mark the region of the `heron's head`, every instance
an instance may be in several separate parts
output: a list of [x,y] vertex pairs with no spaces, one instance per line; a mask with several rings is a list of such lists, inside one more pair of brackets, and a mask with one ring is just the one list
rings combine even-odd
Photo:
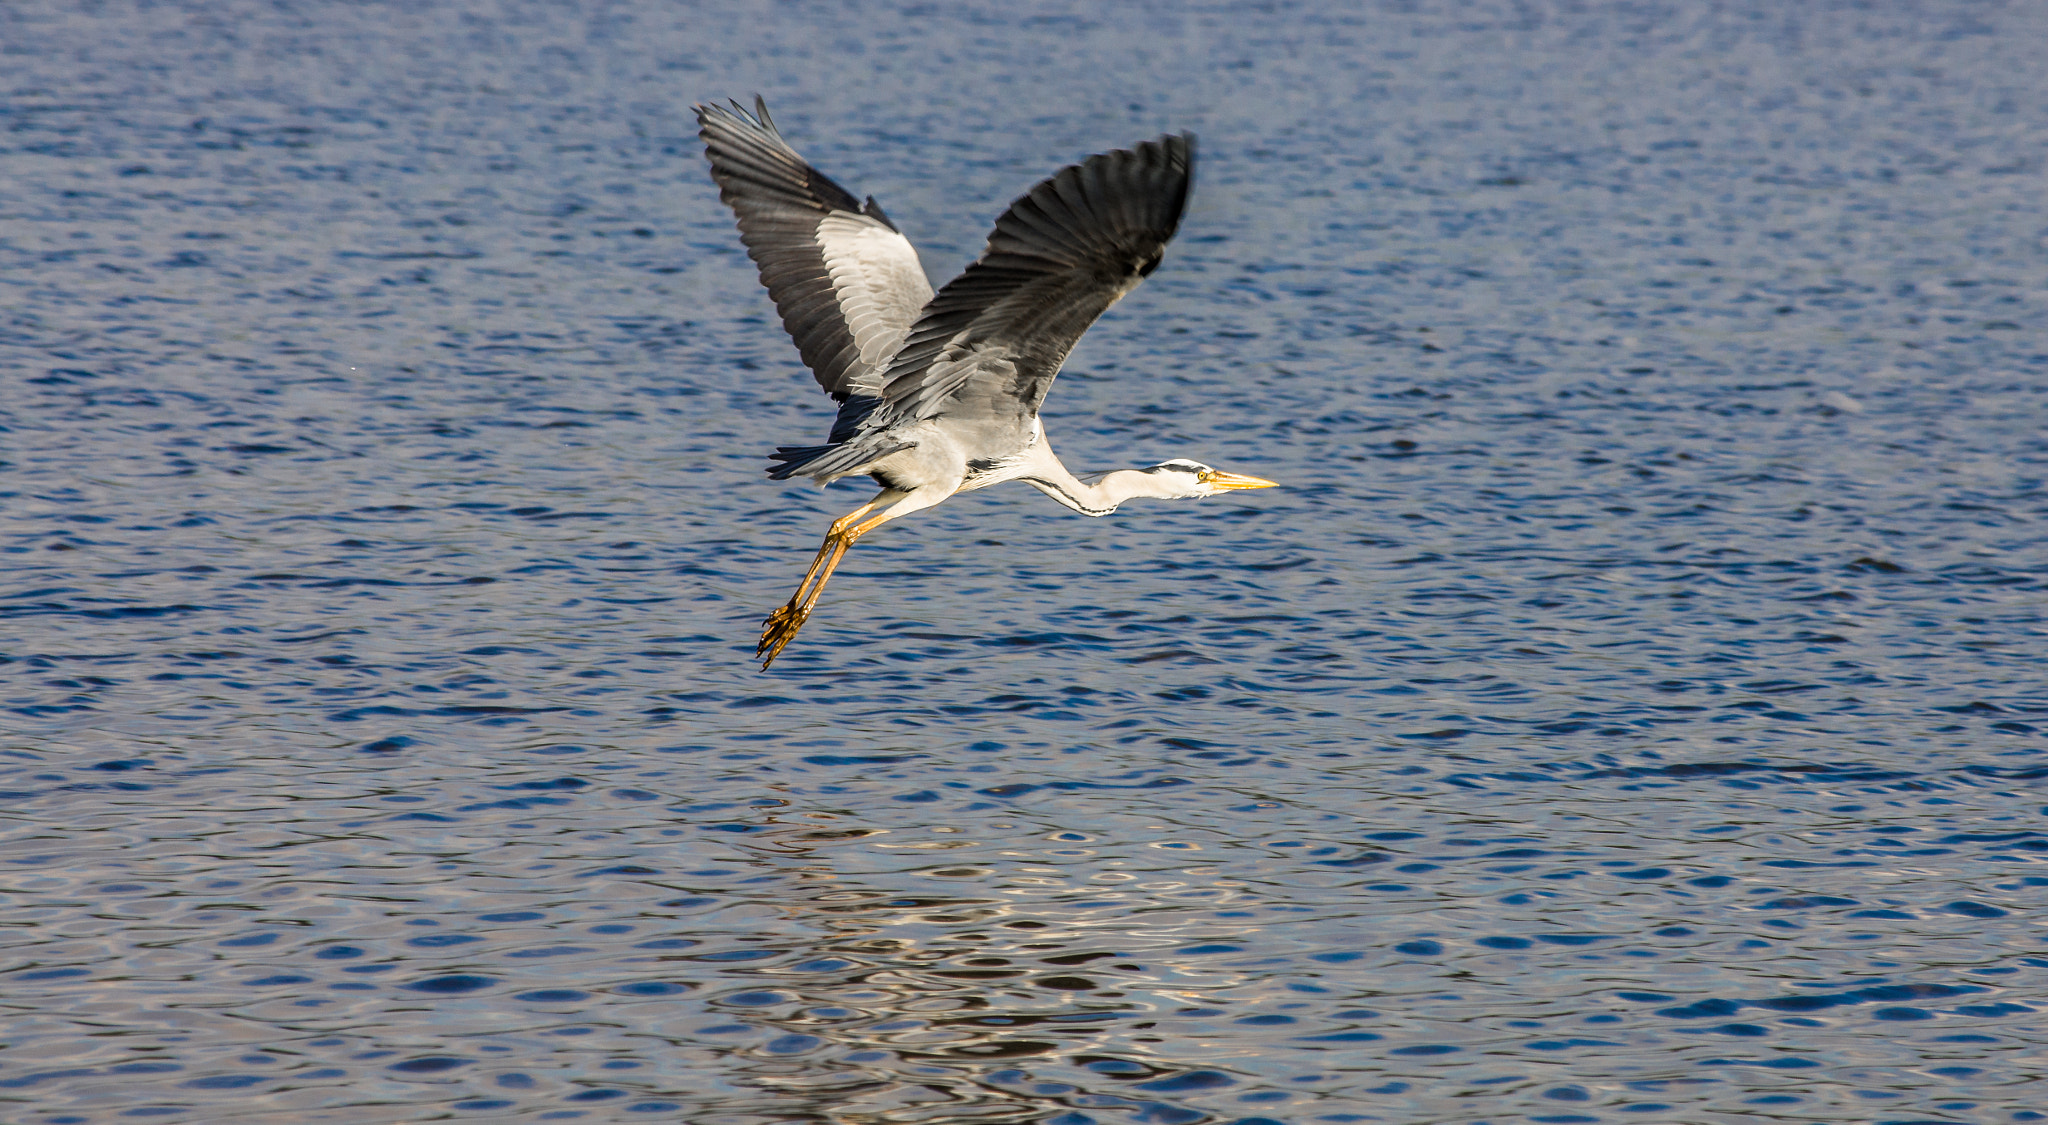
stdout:
[[1149,475],[1166,498],[1194,498],[1211,496],[1226,491],[1275,487],[1277,482],[1226,472],[1188,459],[1173,459],[1139,472]]

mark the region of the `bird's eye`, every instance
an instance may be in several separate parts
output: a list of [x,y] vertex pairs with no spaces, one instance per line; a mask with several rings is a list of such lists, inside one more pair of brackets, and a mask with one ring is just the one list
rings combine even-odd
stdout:
[[1210,482],[1215,474],[1214,470],[1205,468],[1197,471],[1198,482],[1206,484]]

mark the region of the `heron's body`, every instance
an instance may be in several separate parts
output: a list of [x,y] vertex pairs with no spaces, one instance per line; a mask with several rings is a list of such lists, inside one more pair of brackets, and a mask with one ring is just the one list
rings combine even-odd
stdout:
[[[892,437],[915,442],[910,448],[891,453],[871,463],[864,471],[885,488],[914,494],[936,494],[939,499],[1009,481],[1023,481],[1075,511],[1096,517],[1111,514],[1122,500],[1151,493],[1142,489],[1115,494],[1075,477],[1052,452],[1039,419],[1032,418],[1028,427],[989,427],[963,441],[957,429],[930,422],[918,422],[892,431]],[[1144,470],[1129,470],[1142,476]]]
[[935,294],[912,247],[870,197],[864,204],[812,167],[782,140],[758,98],[755,113],[704,105],[696,109],[721,196],[738,216],[742,238],[805,362],[841,407],[825,445],[780,448],[771,477],[809,476],[824,484],[849,475],[870,475],[883,491],[835,524],[791,601],[768,619],[761,642],[765,669],[800,628],[844,552],[855,539],[884,522],[934,505],[957,493],[1019,479],[1083,515],[1106,516],[1128,498],[1195,498],[1230,489],[1271,485],[1181,459],[1083,480],[1067,470],[1051,449],[1037,411],[1067,354],[1090,324],[1156,268],[1185,208],[1193,162],[1193,138],[1174,136],[1095,156],[1048,179],[1017,200],[999,220],[982,257]]

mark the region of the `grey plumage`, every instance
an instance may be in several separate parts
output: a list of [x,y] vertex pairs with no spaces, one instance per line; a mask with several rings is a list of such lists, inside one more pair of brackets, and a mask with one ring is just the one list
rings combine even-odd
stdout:
[[882,398],[886,419],[922,419],[944,412],[950,400],[963,400],[1013,416],[1034,415],[1067,355],[1094,320],[1156,269],[1185,209],[1192,171],[1193,137],[1182,134],[1091,157],[1037,185],[999,217],[983,255],[929,301],[883,377]]
[[1089,158],[1036,185],[1000,217],[980,258],[933,296],[912,248],[870,197],[866,204],[808,164],[782,140],[758,98],[755,111],[700,106],[699,119],[721,196],[737,213],[743,239],[808,367],[842,406],[826,445],[782,448],[772,478],[802,474],[829,482],[915,444],[892,430],[935,417],[1008,422],[1020,442],[1067,354],[1094,321],[1156,268],[1187,204],[1194,154],[1192,135],[1173,135]]
[[980,258],[934,295],[908,242],[870,197],[865,203],[805,162],[780,136],[759,97],[754,110],[699,105],[697,114],[721,198],[734,209],[748,251],[808,367],[841,405],[826,444],[779,448],[770,477],[808,476],[823,483],[858,473],[874,477],[883,492],[834,525],[791,601],[769,618],[760,641],[766,667],[801,626],[841,557],[856,538],[886,521],[934,505],[959,492],[1020,479],[1078,513],[1104,516],[1131,497],[1190,498],[1273,484],[1178,459],[1146,469],[1113,471],[1091,482],[1074,477],[1053,453],[1037,412],[1069,352],[1091,324],[1158,266],[1187,206],[1194,160],[1193,136],[1172,135],[1091,157],[1050,177],[1013,202],[999,219]]

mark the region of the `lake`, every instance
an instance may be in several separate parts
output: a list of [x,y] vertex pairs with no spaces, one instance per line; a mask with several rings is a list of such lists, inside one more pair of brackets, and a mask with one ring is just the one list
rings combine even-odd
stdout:
[[[2047,7],[1974,3],[999,5],[237,2],[24,4],[0,13],[0,701],[0,1115],[27,1125],[473,1121],[1065,1125],[1996,1123],[2048,1120],[2048,352]],[[1201,138],[1194,202],[1160,269],[1085,338],[1045,404],[1051,440],[1077,472],[1192,458],[1284,486],[1081,518],[1016,484],[963,496],[864,538],[771,672],[750,660],[762,618],[792,590],[827,524],[870,493],[764,478],[773,447],[821,441],[832,413],[782,331],[709,179],[690,104],[759,93],[809,160],[889,211],[942,282],[971,260],[1006,203],[1067,162],[1183,128]]]

